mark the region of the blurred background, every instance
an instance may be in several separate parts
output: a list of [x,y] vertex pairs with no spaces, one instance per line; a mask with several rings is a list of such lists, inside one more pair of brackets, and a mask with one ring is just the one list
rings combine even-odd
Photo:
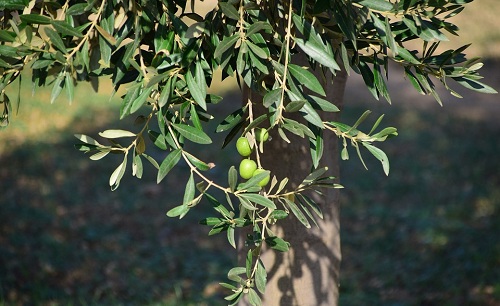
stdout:
[[[25,76],[22,88],[20,110],[8,128],[0,131],[0,305],[224,305],[219,284],[235,260],[224,237],[207,237],[208,229],[196,223],[211,210],[205,205],[200,205],[181,220],[167,218],[164,213],[180,203],[187,178],[187,167],[181,164],[158,186],[154,168],[146,164],[144,178],[139,181],[127,172],[118,191],[109,191],[108,177],[121,160],[112,156],[96,162],[74,149],[76,132],[96,136],[98,132],[110,128],[130,128],[133,118],[118,121],[120,95],[110,98],[110,88],[103,82],[97,95],[85,84],[78,85],[73,105],[68,105],[63,94],[53,105],[49,103],[50,89],[38,89],[33,96],[29,76]],[[365,129],[381,114],[385,114],[385,125],[397,126],[400,135],[381,145],[391,159],[391,174],[386,178],[378,161],[365,157],[370,171],[365,170],[353,154],[351,160],[341,163],[342,198],[341,207],[341,227],[343,257],[340,285],[340,305],[500,305],[500,96],[482,95],[460,90],[465,99],[457,99],[442,91],[443,108],[430,97],[418,95],[404,79],[401,71],[394,69],[390,72],[390,86],[393,105],[372,98],[359,77],[352,74],[348,84],[342,121],[352,124],[367,108],[374,112]],[[485,67],[481,70],[487,84],[500,90],[500,43],[498,11],[495,0],[474,1],[454,20],[461,29],[461,37],[445,45],[448,49],[472,42],[468,55],[484,57]],[[225,179],[225,173],[217,172],[239,162],[238,153],[230,146],[220,152],[201,151],[200,157],[219,164],[212,172],[215,178]],[[230,113],[241,101],[234,83],[225,82],[217,87],[226,100],[220,113]]]

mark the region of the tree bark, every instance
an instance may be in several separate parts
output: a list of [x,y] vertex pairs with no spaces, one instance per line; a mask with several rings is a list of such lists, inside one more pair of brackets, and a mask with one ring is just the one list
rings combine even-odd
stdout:
[[[323,220],[317,218],[318,227],[306,228],[292,214],[287,218],[278,222],[273,231],[291,244],[290,251],[283,253],[270,249],[263,249],[262,259],[268,273],[268,281],[265,294],[263,298],[263,304],[267,306],[279,305],[284,306],[298,305],[303,306],[334,306],[338,304],[339,282],[339,271],[341,256],[340,248],[339,201],[339,194],[338,189],[326,189],[321,199],[317,199],[321,206],[324,216]],[[265,144],[265,153],[261,157],[261,161],[265,169],[270,170],[279,180],[284,177],[288,177],[294,188],[310,173],[312,163],[310,158],[308,140],[290,135],[291,144],[286,143],[273,131],[270,135],[273,139]],[[338,150],[338,139],[333,133],[324,132],[324,152],[321,166],[328,166],[330,175],[339,177]],[[338,73],[335,77],[324,80],[326,84],[327,99],[342,109],[344,90],[348,75],[343,71]],[[322,113],[323,118],[327,120],[337,120],[338,113]],[[246,253],[245,249],[241,248],[241,263],[243,263]],[[251,92],[246,92],[244,99],[254,99]],[[303,121],[297,117],[292,119]],[[242,305],[247,305],[245,300]]]

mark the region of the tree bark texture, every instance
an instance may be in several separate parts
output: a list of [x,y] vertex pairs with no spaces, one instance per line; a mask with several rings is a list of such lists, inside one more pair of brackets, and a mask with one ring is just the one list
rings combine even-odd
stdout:
[[[268,281],[263,301],[265,306],[291,306],[295,305],[306,306],[334,306],[338,305],[339,281],[339,271],[341,256],[340,248],[339,203],[339,189],[326,189],[321,199],[317,199],[324,214],[324,219],[317,218],[318,228],[313,223],[311,229],[305,228],[291,212],[289,217],[277,223],[273,230],[278,236],[283,238],[292,245],[288,252],[283,253],[270,249],[263,249],[262,259],[268,273]],[[277,175],[278,181],[287,176],[294,188],[310,173],[312,163],[309,153],[309,145],[308,140],[288,133],[291,143],[285,143],[274,130],[271,134],[272,141],[267,142],[261,160],[264,168],[270,170],[272,175]],[[327,166],[329,170],[328,174],[339,177],[339,160],[338,139],[333,133],[325,131],[324,136],[324,152],[321,167]],[[338,73],[335,77],[324,80],[327,98],[341,109],[342,105],[345,86],[347,79],[347,74],[343,71]],[[322,116],[327,120],[337,120],[338,113],[323,113]],[[244,263],[246,252],[241,246],[240,263]],[[244,95],[244,99],[257,99],[248,91]],[[303,122],[299,115],[291,118]],[[247,305],[248,301],[244,301],[241,305]],[[290,118],[290,113],[285,115]],[[318,79],[323,80],[321,75]]]

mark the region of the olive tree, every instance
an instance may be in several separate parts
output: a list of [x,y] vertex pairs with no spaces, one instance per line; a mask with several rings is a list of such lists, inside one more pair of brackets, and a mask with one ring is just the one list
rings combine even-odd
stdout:
[[[234,0],[220,1],[203,16],[197,13],[195,1],[175,0],[66,0],[1,0],[0,5],[0,102],[3,108],[1,125],[6,127],[20,101],[6,95],[6,88],[21,83],[22,70],[31,70],[33,86],[50,86],[52,103],[64,92],[70,102],[74,99],[74,87],[80,82],[92,82],[95,86],[103,76],[110,78],[116,91],[124,88],[119,117],[135,116],[140,128],[108,129],[99,133],[100,137],[77,134],[79,150],[89,154],[91,160],[103,160],[109,153],[122,154],[123,160],[109,176],[110,189],[116,190],[129,167],[134,177],[142,178],[144,163],[151,163],[157,170],[157,183],[161,182],[181,160],[188,165],[189,173],[182,202],[168,210],[167,216],[182,218],[198,205],[212,205],[213,213],[199,222],[211,228],[209,235],[224,234],[240,259],[240,264],[230,270],[221,285],[227,289],[227,304],[276,305],[337,305],[340,255],[338,200],[338,156],[345,161],[356,154],[364,165],[363,155],[370,154],[380,161],[384,174],[389,175],[390,163],[380,144],[398,133],[395,127],[381,127],[382,115],[365,129],[359,128],[371,111],[362,112],[356,122],[341,122],[338,115],[343,106],[342,99],[348,74],[361,74],[368,91],[377,99],[391,100],[386,84],[390,67],[400,67],[392,76],[406,78],[420,94],[432,96],[441,104],[434,82],[440,82],[453,96],[461,97],[451,83],[484,93],[495,93],[494,89],[481,82],[478,72],[482,65],[478,58],[468,59],[464,53],[468,45],[450,50],[439,48],[449,35],[457,35],[458,29],[449,19],[461,12],[470,0]],[[202,161],[192,150],[192,143],[204,145],[211,150],[220,150],[221,146],[212,142],[212,133],[224,133],[222,148],[235,145],[242,156],[241,163],[224,170],[228,178],[215,177],[211,169],[218,164],[218,160]],[[243,101],[224,101],[221,97],[207,93],[219,69],[223,78],[234,77],[243,93]],[[224,102],[232,114],[224,116],[214,111],[213,105]],[[148,153],[154,148],[166,151],[164,160],[156,160]],[[218,122],[214,132],[206,127],[209,121]]]

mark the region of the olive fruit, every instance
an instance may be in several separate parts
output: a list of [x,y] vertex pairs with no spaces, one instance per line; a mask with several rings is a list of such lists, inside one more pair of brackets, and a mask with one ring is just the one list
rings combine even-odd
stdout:
[[256,162],[250,159],[243,159],[240,164],[239,167],[239,172],[240,176],[244,179],[250,179],[253,175],[257,168],[257,166]]
[[256,137],[259,142],[263,142],[267,141],[269,137],[269,133],[268,132],[265,128],[258,129]]
[[[261,180],[258,184],[260,187],[264,187],[265,186],[269,183],[270,179],[270,175],[269,174]],[[259,167],[259,169],[254,170],[253,176],[255,176],[260,173],[267,171]]]
[[241,156],[246,157],[250,155],[252,151],[252,149],[247,138],[245,137],[240,137],[237,141],[236,143],[236,147],[238,152]]

